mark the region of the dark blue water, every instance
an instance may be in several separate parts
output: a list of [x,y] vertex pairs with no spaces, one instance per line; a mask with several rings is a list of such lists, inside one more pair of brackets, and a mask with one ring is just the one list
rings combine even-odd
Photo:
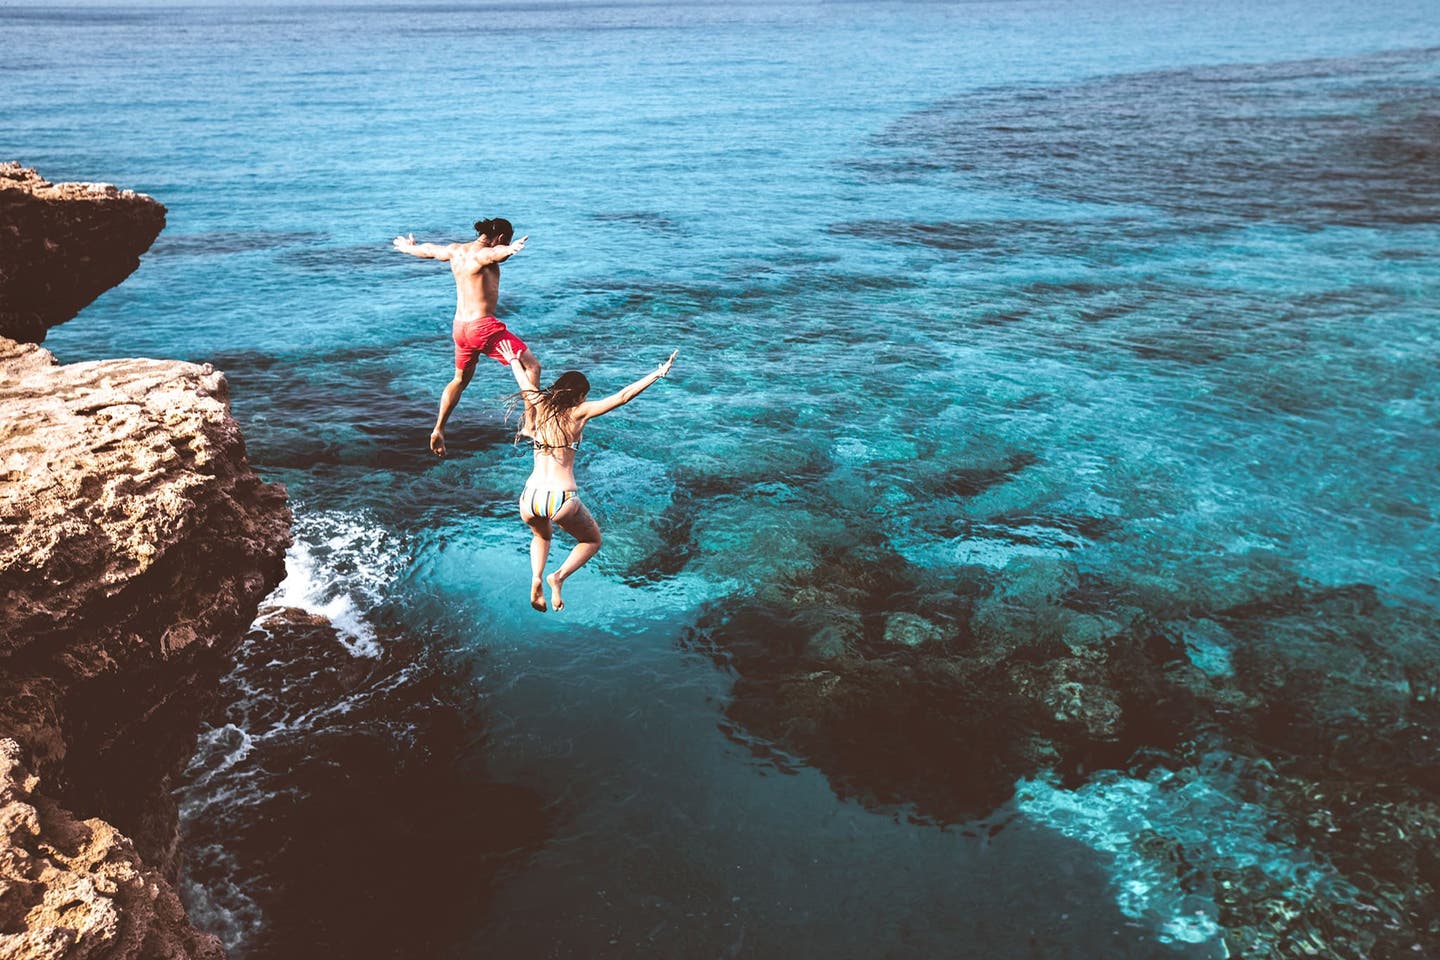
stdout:
[[[227,7],[6,5],[0,12],[0,150],[55,179],[109,180],[162,199],[170,221],[136,274],[46,341],[62,361],[141,354],[212,362],[227,372],[255,466],[290,487],[298,532],[280,602],[327,614],[342,631],[336,660],[299,671],[312,680],[349,658],[368,676],[288,708],[263,633],[228,687],[235,709],[215,721],[184,789],[192,910],[241,956],[276,955],[265,853],[247,825],[269,818],[278,767],[336,760],[302,745],[355,716],[420,751],[438,716],[472,715],[436,762],[534,796],[546,826],[507,854],[500,879],[425,954],[526,956],[1223,957],[1225,931],[1291,926],[1226,905],[1232,883],[1308,908],[1372,903],[1392,874],[1351,869],[1267,787],[1270,766],[1322,757],[1327,731],[1384,710],[1391,744],[1421,729],[1437,619],[1435,475],[1440,429],[1436,302],[1440,302],[1440,17],[1430,2],[1157,4],[1020,1],[944,4],[542,3]],[[936,634],[924,668],[1001,637],[1069,644],[1147,631],[1169,639],[1227,707],[1181,735],[1119,738],[1166,761],[1025,762],[973,778],[943,743],[903,776],[854,752],[912,695],[903,686],[843,743],[745,684],[770,682],[776,636],[843,678],[826,636],[876,671],[895,661],[874,646],[903,612]],[[424,447],[450,363],[451,287],[444,268],[394,254],[389,238],[460,239],[478,216],[508,216],[531,244],[504,268],[501,311],[552,373],[579,366],[602,391],[621,387],[678,347],[673,377],[588,432],[580,490],[606,532],[605,549],[567,588],[567,611],[539,617],[527,605],[526,537],[512,504],[530,468],[504,423],[505,370],[483,366],[451,422],[450,459],[437,463]],[[442,699],[414,679],[438,673],[467,677]],[[1278,719],[1272,703],[1329,705]]]

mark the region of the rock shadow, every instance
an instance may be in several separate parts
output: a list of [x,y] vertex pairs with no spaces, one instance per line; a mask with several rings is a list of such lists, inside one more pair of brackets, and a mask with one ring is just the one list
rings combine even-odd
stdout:
[[345,650],[328,620],[291,609],[272,612],[241,646],[237,667],[221,684],[229,704],[214,717],[179,791],[189,910],[196,924],[220,935],[235,958],[283,956],[315,951],[354,958],[436,955],[463,942],[505,875],[545,842],[550,829],[542,798],[526,787],[495,781],[484,772],[485,717],[476,708],[476,681],[431,647],[417,640],[385,636],[379,658],[355,657]]

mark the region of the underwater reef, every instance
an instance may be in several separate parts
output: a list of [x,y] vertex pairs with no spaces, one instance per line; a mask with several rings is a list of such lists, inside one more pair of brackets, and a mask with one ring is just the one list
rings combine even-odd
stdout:
[[[892,548],[881,528],[851,525],[803,567],[709,606],[686,641],[736,675],[725,721],[733,738],[782,769],[804,762],[823,770],[837,794],[876,810],[973,830],[995,830],[1019,814],[1032,817],[1123,861],[1119,872],[1194,906],[1190,929],[1170,932],[1192,942],[1219,936],[1230,956],[1384,958],[1440,956],[1440,915],[1433,909],[1440,886],[1440,674],[1432,650],[1440,625],[1432,610],[1359,584],[1324,588],[1286,570],[1258,565],[1224,587],[1185,580],[1111,582],[1062,556],[1020,552],[999,566],[920,567]],[[1023,476],[1033,457],[941,473],[918,484],[913,496],[969,499]],[[993,516],[986,535],[1008,530],[1014,547],[1039,525],[1102,542],[1118,532],[1096,517]],[[862,503],[868,495],[839,469],[816,468],[815,488]],[[690,489],[707,489],[734,479],[698,474],[687,479]]]

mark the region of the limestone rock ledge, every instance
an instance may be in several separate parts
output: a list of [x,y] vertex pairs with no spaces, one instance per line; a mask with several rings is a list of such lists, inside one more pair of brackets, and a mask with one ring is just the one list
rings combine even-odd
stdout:
[[217,938],[192,929],[173,887],[156,871],[143,865],[131,842],[99,818],[81,821],[36,792],[40,780],[23,766],[20,746],[13,740],[0,738],[0,957],[45,960],[85,957],[220,960],[225,955]]
[[35,343],[43,341],[49,328],[66,321],[101,294],[129,276],[138,267],[139,259],[165,225],[166,207],[148,196],[100,183],[51,183],[16,162],[0,163],[0,337]]
[[[170,885],[178,871],[176,812],[169,785],[192,751],[199,719],[233,648],[251,623],[259,602],[281,580],[290,519],[282,486],[263,483],[248,465],[240,429],[228,413],[226,379],[206,366],[141,358],[60,365],[40,347],[0,339],[0,736],[16,741],[0,768],[0,958],[25,956],[106,958],[215,956],[219,948],[189,928]],[[75,927],[43,878],[88,891]],[[147,923],[179,924],[158,941]],[[35,778],[16,765],[21,761],[45,783],[45,797],[35,795]],[[126,911],[144,902],[144,916],[128,917]],[[96,919],[113,907],[119,919]]]

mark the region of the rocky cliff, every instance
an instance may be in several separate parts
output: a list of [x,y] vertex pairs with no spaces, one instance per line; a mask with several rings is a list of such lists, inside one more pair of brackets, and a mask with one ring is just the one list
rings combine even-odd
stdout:
[[[232,649],[283,572],[290,523],[283,488],[262,483],[248,465],[239,428],[229,414],[225,378],[205,365],[129,358],[59,366],[50,352],[0,337],[0,957],[203,957],[220,955],[216,941],[189,928],[174,893],[176,814],[168,782],[193,750],[197,720]],[[47,184],[32,172],[0,166],[0,331],[36,339],[128,273],[163,223],[164,209],[147,198],[105,186]]]
[[0,164],[0,336],[24,342],[42,342],[49,328],[69,320],[94,299],[129,276],[165,224],[165,207],[150,197],[106,184],[86,183],[51,184],[32,170],[12,162]]
[[142,862],[130,841],[102,819],[80,820],[37,791],[39,780],[24,767],[19,745],[12,739],[0,739],[0,884],[0,956],[19,958],[133,957],[217,960],[224,955],[216,938],[193,930],[172,887],[159,873]]

